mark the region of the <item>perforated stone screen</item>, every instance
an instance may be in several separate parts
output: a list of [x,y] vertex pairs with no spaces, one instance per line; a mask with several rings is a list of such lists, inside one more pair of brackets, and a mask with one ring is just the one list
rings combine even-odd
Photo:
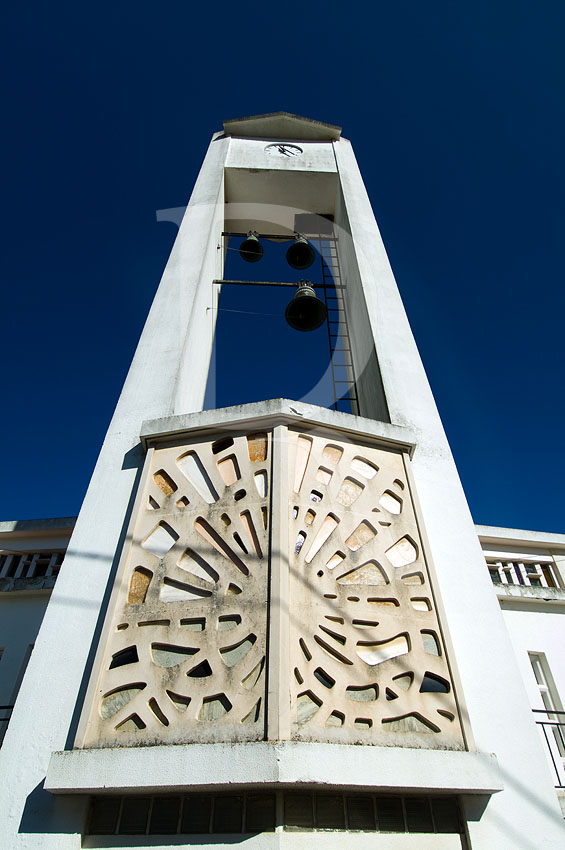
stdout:
[[291,706],[292,736],[299,739],[403,744],[407,746],[461,746],[462,740],[449,668],[405,467],[406,459],[401,452],[289,431],[289,509],[290,536],[289,559],[290,586]]
[[196,442],[150,452],[133,527],[133,537],[123,563],[87,737],[89,746],[130,745],[215,740],[255,740],[264,738],[265,661],[267,618],[267,576],[269,559],[268,516],[270,434],[260,433]]
[[408,461],[401,450],[344,439],[341,432],[307,433],[280,426],[270,429],[181,439],[149,451],[99,650],[80,747],[129,746],[170,743],[259,740],[286,737],[302,740],[451,748],[463,748],[456,699],[405,466]]

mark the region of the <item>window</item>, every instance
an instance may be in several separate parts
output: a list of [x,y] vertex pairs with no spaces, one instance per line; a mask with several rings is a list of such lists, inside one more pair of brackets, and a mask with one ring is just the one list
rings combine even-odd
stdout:
[[546,713],[547,721],[554,724],[559,723],[559,725],[553,725],[552,730],[560,756],[565,758],[565,715],[554,712],[563,712],[563,707],[548,663],[544,653],[529,652],[529,656],[535,678]]

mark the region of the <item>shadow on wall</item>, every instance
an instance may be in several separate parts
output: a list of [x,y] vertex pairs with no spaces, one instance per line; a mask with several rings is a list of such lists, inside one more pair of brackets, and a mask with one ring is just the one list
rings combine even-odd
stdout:
[[[41,781],[28,796],[18,830],[20,834],[39,834],[80,835],[84,832],[89,804],[89,797],[85,795],[72,795],[60,796],[52,795],[44,789],[44,781]],[[123,835],[119,837],[120,846],[142,847],[163,846],[163,837],[156,835]],[[215,845],[238,844],[246,841],[250,838],[248,833],[235,835],[222,834],[216,835],[206,835],[206,845]],[[202,837],[197,835],[166,835],[166,846],[186,847],[192,844],[202,845]],[[108,835],[99,840],[95,836],[89,836],[82,846],[95,847],[108,847]]]
[[19,834],[64,834],[83,833],[89,798],[81,795],[62,797],[57,797],[44,790],[44,781],[41,781],[27,797],[19,828]]

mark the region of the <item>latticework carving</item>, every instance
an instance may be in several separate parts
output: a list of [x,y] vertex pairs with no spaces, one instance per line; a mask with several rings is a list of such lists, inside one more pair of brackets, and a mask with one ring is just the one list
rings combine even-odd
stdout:
[[401,452],[367,447],[320,437],[290,432],[290,564],[291,704],[292,736],[306,740],[323,740],[450,748],[464,746],[454,692]]
[[269,434],[259,433],[155,450],[140,499],[131,545],[124,556],[123,578],[115,603],[92,712],[85,737],[85,746],[131,745],[216,740],[256,740],[264,737],[268,540]]
[[[279,457],[272,465],[272,432],[217,437],[152,449],[147,460],[129,541],[125,545],[105,633],[89,717],[81,746],[128,746],[161,743],[257,740],[283,732],[294,739],[457,749],[464,746],[456,699],[405,468],[406,458],[400,449],[364,445],[284,428],[276,447]],[[277,504],[288,504],[288,524],[271,521],[272,490],[277,493]],[[269,715],[274,729],[266,728],[266,691],[277,687]],[[277,560],[278,585],[269,591],[270,557]],[[270,479],[288,465],[290,480]],[[286,717],[290,703],[290,723],[277,724],[276,713]],[[266,630],[274,623],[269,642]]]

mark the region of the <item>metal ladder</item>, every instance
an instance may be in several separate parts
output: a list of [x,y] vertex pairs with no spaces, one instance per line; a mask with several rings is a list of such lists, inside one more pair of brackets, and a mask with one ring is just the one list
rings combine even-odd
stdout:
[[334,236],[319,235],[318,240],[322,271],[322,282],[325,287],[323,291],[328,314],[327,326],[334,397],[334,409],[359,415],[359,403],[353,365],[351,344],[345,306],[340,268],[337,250],[337,241]]

